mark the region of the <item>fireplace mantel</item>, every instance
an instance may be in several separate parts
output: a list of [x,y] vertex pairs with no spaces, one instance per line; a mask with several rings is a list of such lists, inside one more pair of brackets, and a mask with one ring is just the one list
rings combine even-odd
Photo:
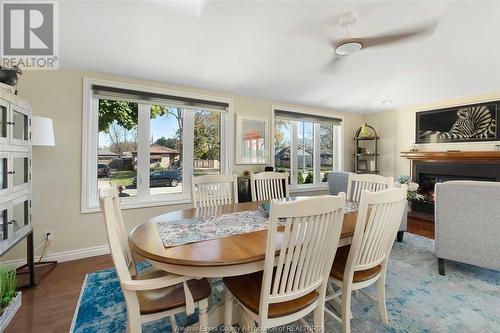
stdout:
[[435,162],[446,162],[479,163],[500,163],[500,151],[417,151],[413,152],[401,152],[400,156],[408,159],[412,161]]

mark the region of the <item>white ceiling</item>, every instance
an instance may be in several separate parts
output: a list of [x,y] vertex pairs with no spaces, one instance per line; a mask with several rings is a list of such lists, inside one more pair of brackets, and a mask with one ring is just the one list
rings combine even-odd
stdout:
[[[71,1],[60,3],[60,67],[108,73],[257,97],[360,113],[366,113],[500,89],[500,2],[492,1],[407,1],[389,2],[325,1],[222,2],[218,1],[194,2],[137,1],[127,2],[108,1],[86,2]],[[338,15],[352,10],[358,12],[358,22],[352,29],[352,36],[367,36],[380,33],[396,31],[438,19],[439,23],[433,34],[424,38],[381,48],[366,49],[345,59],[334,73],[324,68],[335,54],[327,41],[344,37],[346,32],[338,25]],[[382,104],[382,100],[392,100],[393,104]]]

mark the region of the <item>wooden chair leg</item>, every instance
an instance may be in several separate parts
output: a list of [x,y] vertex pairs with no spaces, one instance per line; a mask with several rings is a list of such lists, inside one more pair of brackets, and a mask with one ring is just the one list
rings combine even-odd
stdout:
[[324,312],[325,314],[324,308],[324,304],[325,304],[324,300],[320,302],[314,311],[314,327],[313,331],[316,332],[324,332]]
[[174,315],[170,315],[170,321],[172,329],[172,332],[174,333],[178,333],[179,331],[176,321],[175,317]]
[[384,268],[378,280],[377,284],[378,294],[377,299],[379,311],[381,318],[382,321],[386,324],[388,324],[388,316],[386,308],[385,293],[385,276],[386,272]]
[[199,331],[202,332],[207,332],[209,331],[208,324],[208,301],[209,300],[206,299],[199,301]]
[[130,333],[141,333],[142,331],[142,323],[140,317],[138,318],[135,319],[137,320],[130,320],[129,318],[127,325],[127,332]]
[[438,258],[438,266],[439,274],[443,276],[445,276],[445,262],[443,258]]
[[[142,333],[142,323],[141,316],[139,308],[138,303],[131,302],[131,304],[127,304],[127,332],[130,333]],[[130,291],[124,291],[125,296],[126,298]]]
[[350,327],[351,295],[351,291],[350,287],[343,287],[342,296],[342,311],[341,315],[342,323],[342,332],[345,333],[350,333]]
[[233,303],[233,297],[227,288],[225,290],[225,304],[224,329],[227,333],[228,332],[232,330],[232,323]]

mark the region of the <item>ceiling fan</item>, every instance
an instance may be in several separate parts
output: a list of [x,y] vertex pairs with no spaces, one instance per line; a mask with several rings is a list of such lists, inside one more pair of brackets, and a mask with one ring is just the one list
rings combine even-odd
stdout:
[[346,37],[342,39],[330,42],[333,46],[336,56],[332,61],[335,63],[339,62],[342,58],[353,54],[364,49],[384,46],[401,42],[407,41],[411,39],[427,36],[433,33],[437,25],[437,21],[433,21],[424,25],[415,27],[414,28],[397,32],[371,36],[367,37],[353,37],[350,35],[352,26],[359,20],[355,12],[350,12],[341,16],[338,24],[346,30]]

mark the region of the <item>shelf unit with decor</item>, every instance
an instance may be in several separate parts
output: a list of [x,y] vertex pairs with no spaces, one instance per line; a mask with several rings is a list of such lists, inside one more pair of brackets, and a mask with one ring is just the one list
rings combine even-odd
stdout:
[[365,124],[356,131],[354,140],[355,142],[354,167],[354,172],[360,174],[379,174],[378,165],[378,159],[379,155],[378,150],[378,142],[379,138],[374,128],[369,125]]
[[31,124],[32,110],[30,104],[8,90],[0,87],[0,257],[6,253],[23,240],[27,239],[27,258],[30,277],[29,285],[34,287],[34,262],[33,233],[31,221],[31,194],[32,190],[31,181],[32,152],[31,139]]

